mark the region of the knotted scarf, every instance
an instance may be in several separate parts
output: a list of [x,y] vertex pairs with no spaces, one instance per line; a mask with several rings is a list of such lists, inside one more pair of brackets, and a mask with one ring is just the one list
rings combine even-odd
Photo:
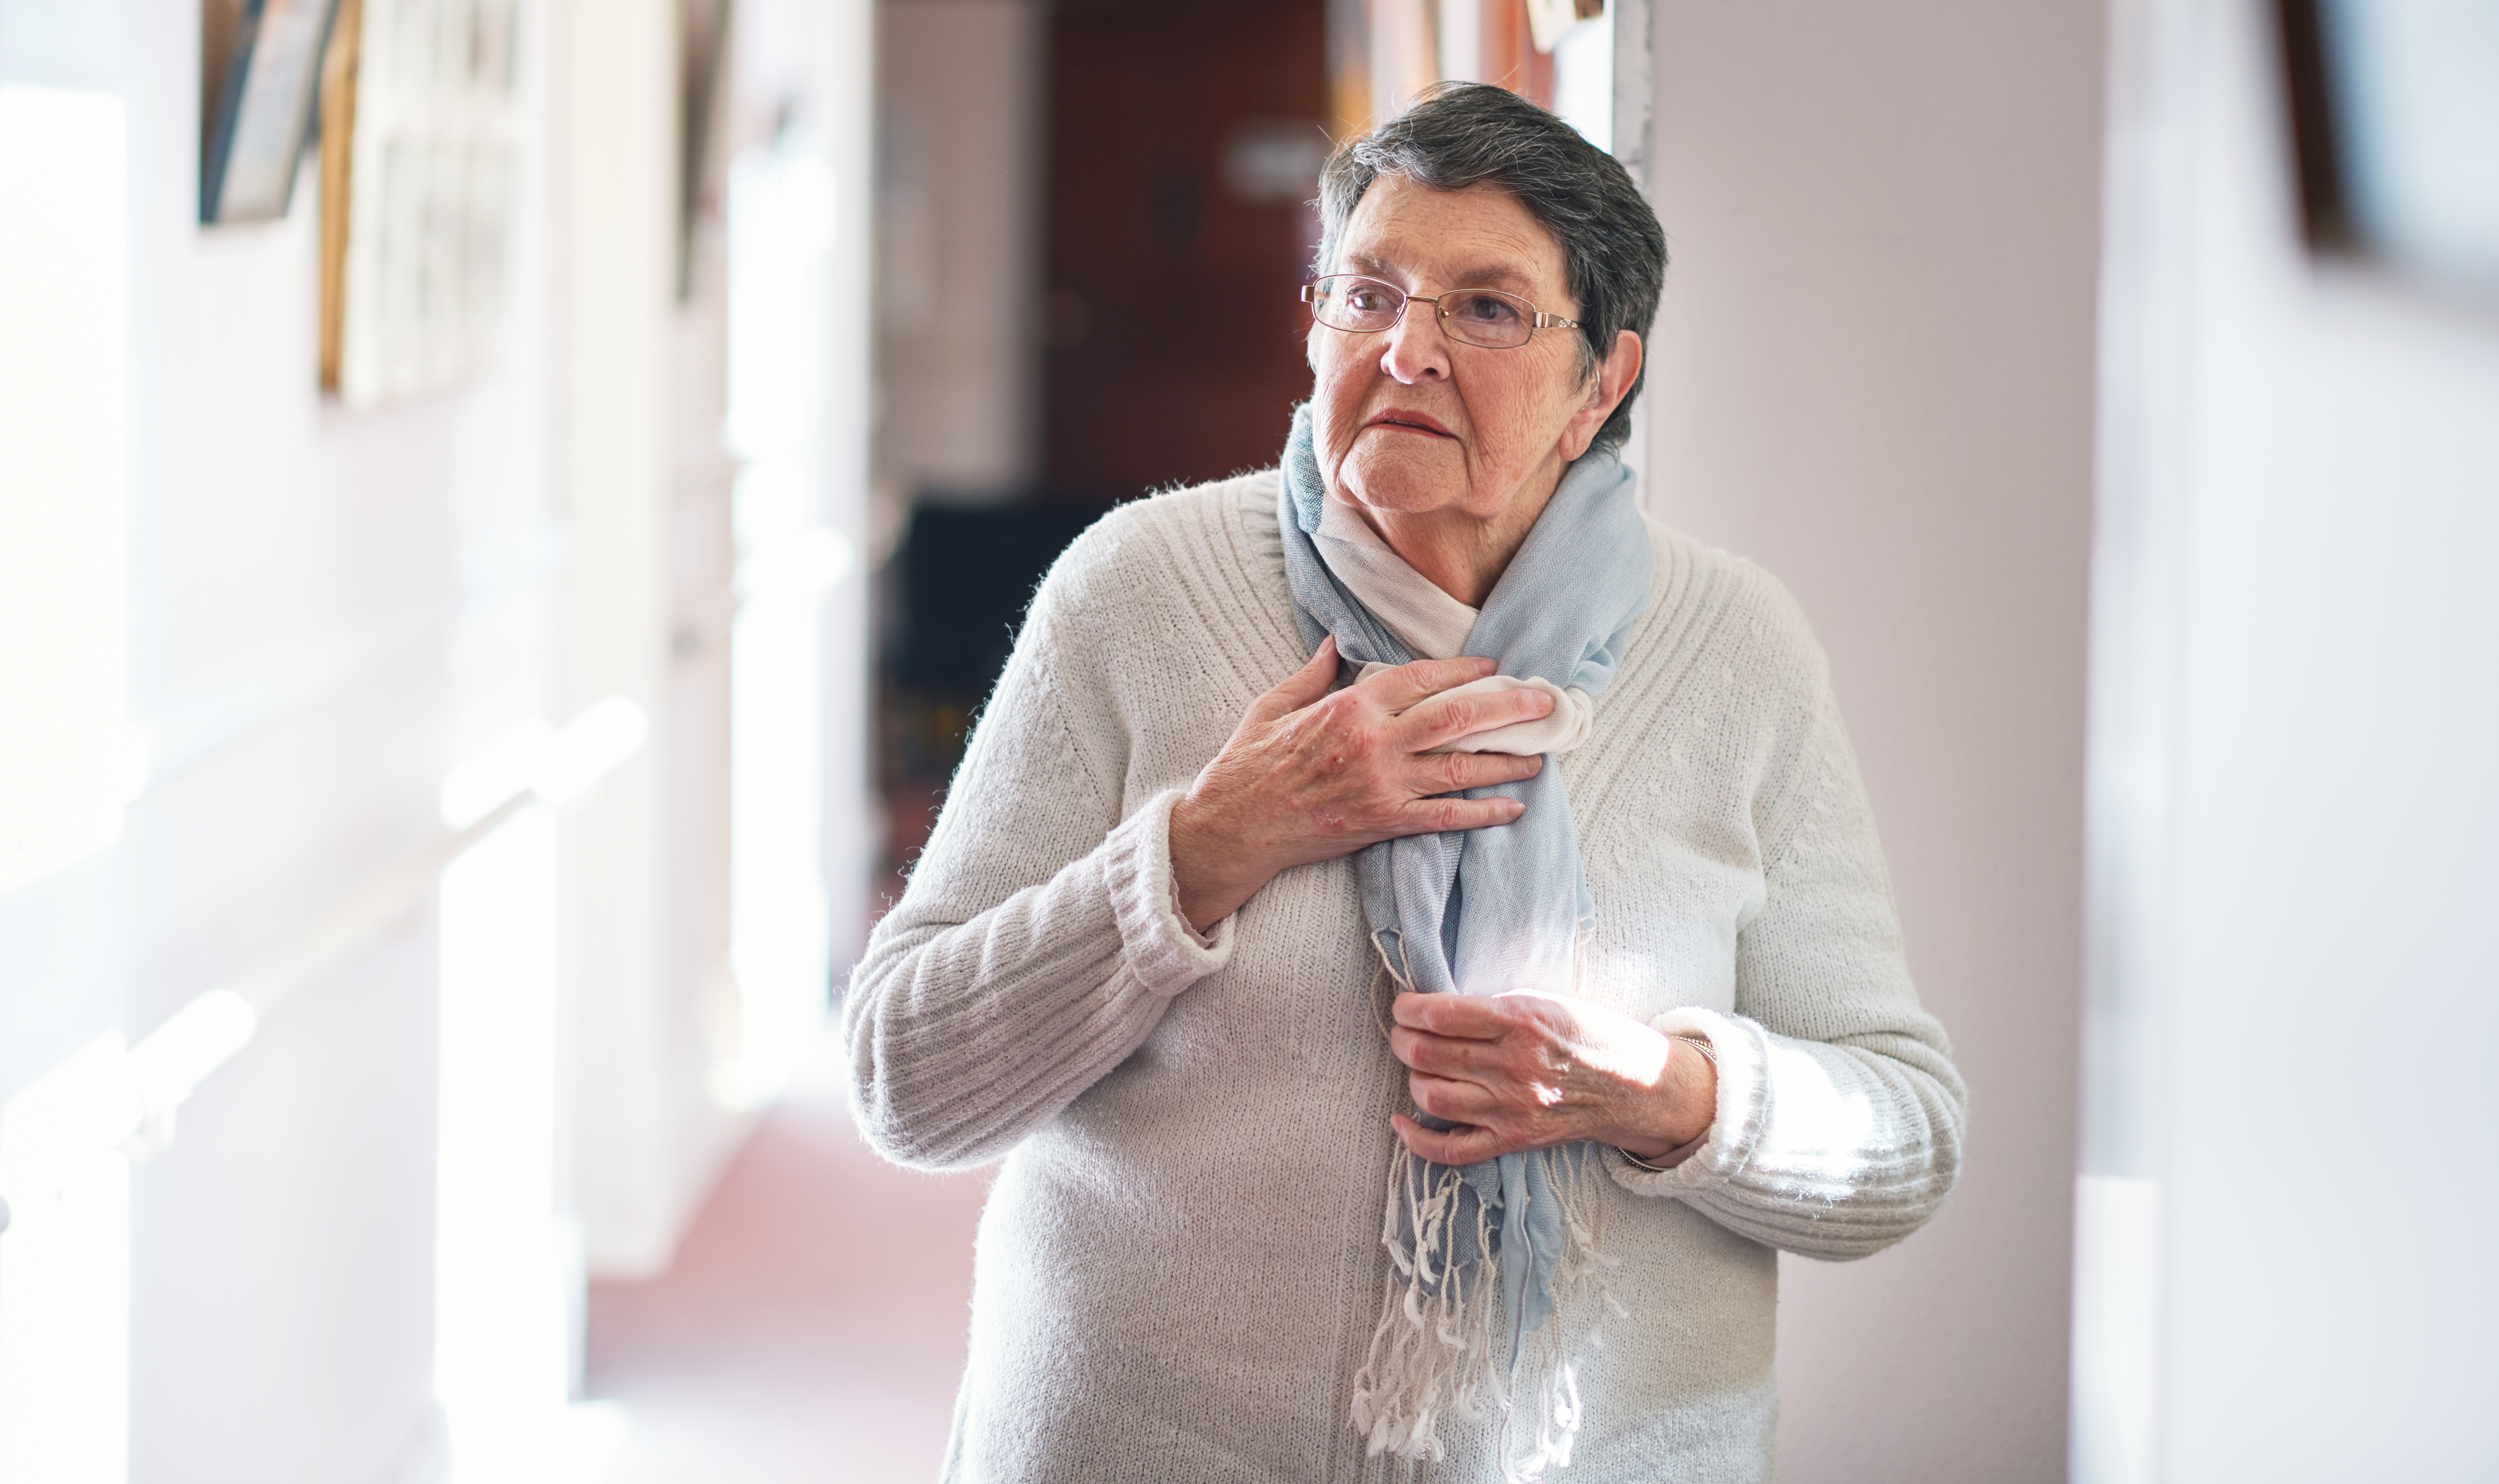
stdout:
[[[1467,1167],[1437,1166],[1398,1147],[1390,1168],[1383,1240],[1393,1260],[1380,1318],[1350,1404],[1371,1453],[1440,1459],[1439,1417],[1501,1407],[1504,1471],[1526,1478],[1567,1463],[1579,1419],[1575,1356],[1591,1337],[1551,1321],[1566,1296],[1587,1289],[1602,1260],[1588,1181],[1598,1165],[1598,1147],[1586,1143],[1511,1154]],[[1549,764],[1531,779],[1466,790],[1464,797],[1516,796],[1526,811],[1509,825],[1402,837],[1366,847],[1353,856],[1367,925],[1386,975],[1401,988],[1429,993],[1573,992],[1580,942],[1594,919],[1572,811],[1558,769]],[[1474,623],[1466,653],[1496,660],[1501,674],[1602,693],[1648,597],[1652,551],[1628,472],[1610,453],[1574,461]],[[1286,574],[1303,638],[1314,649],[1331,633],[1347,666],[1405,663],[1415,657],[1331,572],[1314,543],[1325,499],[1308,405],[1297,410],[1282,466],[1280,511]]]

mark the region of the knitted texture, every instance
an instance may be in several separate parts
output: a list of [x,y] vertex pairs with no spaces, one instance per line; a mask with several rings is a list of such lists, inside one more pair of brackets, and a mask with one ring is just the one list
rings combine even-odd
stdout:
[[[1366,1457],[1346,1411],[1387,1273],[1379,1218],[1406,1077],[1385,1047],[1383,997],[1347,860],[1287,870],[1203,940],[1176,913],[1168,854],[1169,808],[1256,697],[1304,661],[1283,577],[1273,471],[1129,504],[1088,530],[1047,578],[905,895],[879,925],[843,1007],[859,1123],[875,1147],[903,1164],[949,1169],[1006,1156],[980,1229],[970,1351],[946,1468],[949,1480],[1363,1480],[1406,1477],[1412,1465]],[[1763,1480],[1770,1475],[1775,1249],[1845,1259],[1896,1242],[1932,1214],[1958,1170],[1966,1098],[1940,1028],[1915,1000],[1873,824],[1816,645],[1785,592],[1756,568],[1653,526],[1652,596],[1584,748],[1560,759],[1598,912],[1581,991],[1668,1030],[1708,1037],[1719,1061],[1719,1114],[1706,1142],[1675,1168],[1652,1174],[1609,1152],[1599,1187],[1614,1318],[1576,1379],[1588,1415],[1564,1481]],[[1447,1428],[1434,1481],[1497,1479],[1495,1419]]]

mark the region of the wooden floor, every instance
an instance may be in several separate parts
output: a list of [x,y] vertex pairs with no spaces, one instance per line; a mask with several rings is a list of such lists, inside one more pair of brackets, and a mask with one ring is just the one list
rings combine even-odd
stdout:
[[767,1115],[693,1225],[670,1274],[646,1285],[593,1285],[588,1305],[585,1395],[623,1403],[632,1421],[622,1454],[602,1484],[834,1484],[935,1479],[964,1352],[974,1228],[989,1172],[931,1178],[886,1166],[860,1142],[833,1080],[818,1074]]

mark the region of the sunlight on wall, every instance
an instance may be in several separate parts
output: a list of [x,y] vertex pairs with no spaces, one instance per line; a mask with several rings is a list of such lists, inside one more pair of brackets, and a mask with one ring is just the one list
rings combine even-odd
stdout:
[[751,1107],[777,1092],[803,1057],[826,1008],[830,968],[829,920],[823,861],[824,592],[850,571],[854,553],[839,533],[823,524],[820,431],[826,388],[827,284],[836,205],[830,168],[785,137],[780,143],[741,152],[730,176],[729,440],[745,464],[735,493],[739,607],[731,645],[731,959],[739,989],[739,1051],[713,1079],[713,1094],[728,1107]]
[[0,1479],[56,1484],[118,1484],[125,1477],[128,1394],[129,1173],[126,1161],[97,1131],[128,1127],[135,1117],[122,1043],[117,1033],[103,1037],[13,1098],[0,1117],[0,1184],[11,1204],[11,1223],[0,1239]]
[[[488,832],[442,871],[439,889],[438,1095],[437,1165],[436,1391],[448,1427],[456,1484],[549,1484],[597,1478],[621,1443],[626,1418],[615,1406],[568,1406],[582,1258],[579,1228],[562,1196],[559,1113],[560,840],[554,807],[582,796],[647,739],[648,717],[630,700],[612,696],[587,708],[559,730],[533,718],[480,752],[445,778],[439,803],[446,825]],[[537,800],[496,826],[490,819],[524,792]]]
[[521,724],[456,769],[443,783],[439,805],[444,824],[454,829],[467,829],[521,792],[535,792],[540,801],[560,808],[582,798],[613,769],[640,750],[649,735],[649,716],[636,702],[613,695],[589,706],[558,731],[536,718]]
[[2160,1293],[2158,1181],[2109,1176],[2083,1175],[2077,1186],[2073,1343],[2071,1477],[2075,1484],[2155,1484],[2158,1479],[2158,1426]]
[[532,809],[512,819],[443,871],[440,891],[439,1087],[437,1232],[437,1382],[462,1480],[529,1475],[520,1465],[564,1407],[568,1380],[567,1270],[574,1261],[559,1231],[556,1183],[556,824],[546,809]]
[[176,1111],[199,1081],[252,1039],[258,1021],[251,1004],[231,990],[203,993],[126,1051],[119,1032],[105,1034],[17,1094],[0,1113],[0,1187],[9,1218],[0,1234],[0,1480],[74,1484],[120,1480],[125,1474],[128,1403],[129,1170],[170,1146]]
[[[123,103],[110,94],[0,86],[0,201],[13,228],[0,231],[0,893],[110,847],[145,764],[126,714],[126,436],[128,374]],[[118,1034],[104,1037],[14,1098],[0,1116],[0,1185],[13,1205],[11,1228],[0,1238],[0,1478],[101,1484],[125,1476],[128,1317],[128,1166],[99,1130],[128,1130],[136,1116],[128,1065]]]
[[123,105],[112,94],[0,86],[0,209],[12,225],[0,233],[0,893],[109,847],[119,834],[122,808],[144,777],[146,760],[125,710],[125,552],[128,366]]

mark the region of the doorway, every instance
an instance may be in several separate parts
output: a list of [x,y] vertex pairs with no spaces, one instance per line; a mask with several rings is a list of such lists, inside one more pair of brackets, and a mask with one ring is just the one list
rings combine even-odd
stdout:
[[1274,464],[1310,379],[1302,343],[1307,321],[1295,295],[1315,248],[1316,215],[1310,204],[1328,149],[1326,19],[1321,0],[1067,0],[1055,10],[1050,31],[1043,454],[1045,483],[1053,501],[1099,509],[1156,489],[1198,482]]

